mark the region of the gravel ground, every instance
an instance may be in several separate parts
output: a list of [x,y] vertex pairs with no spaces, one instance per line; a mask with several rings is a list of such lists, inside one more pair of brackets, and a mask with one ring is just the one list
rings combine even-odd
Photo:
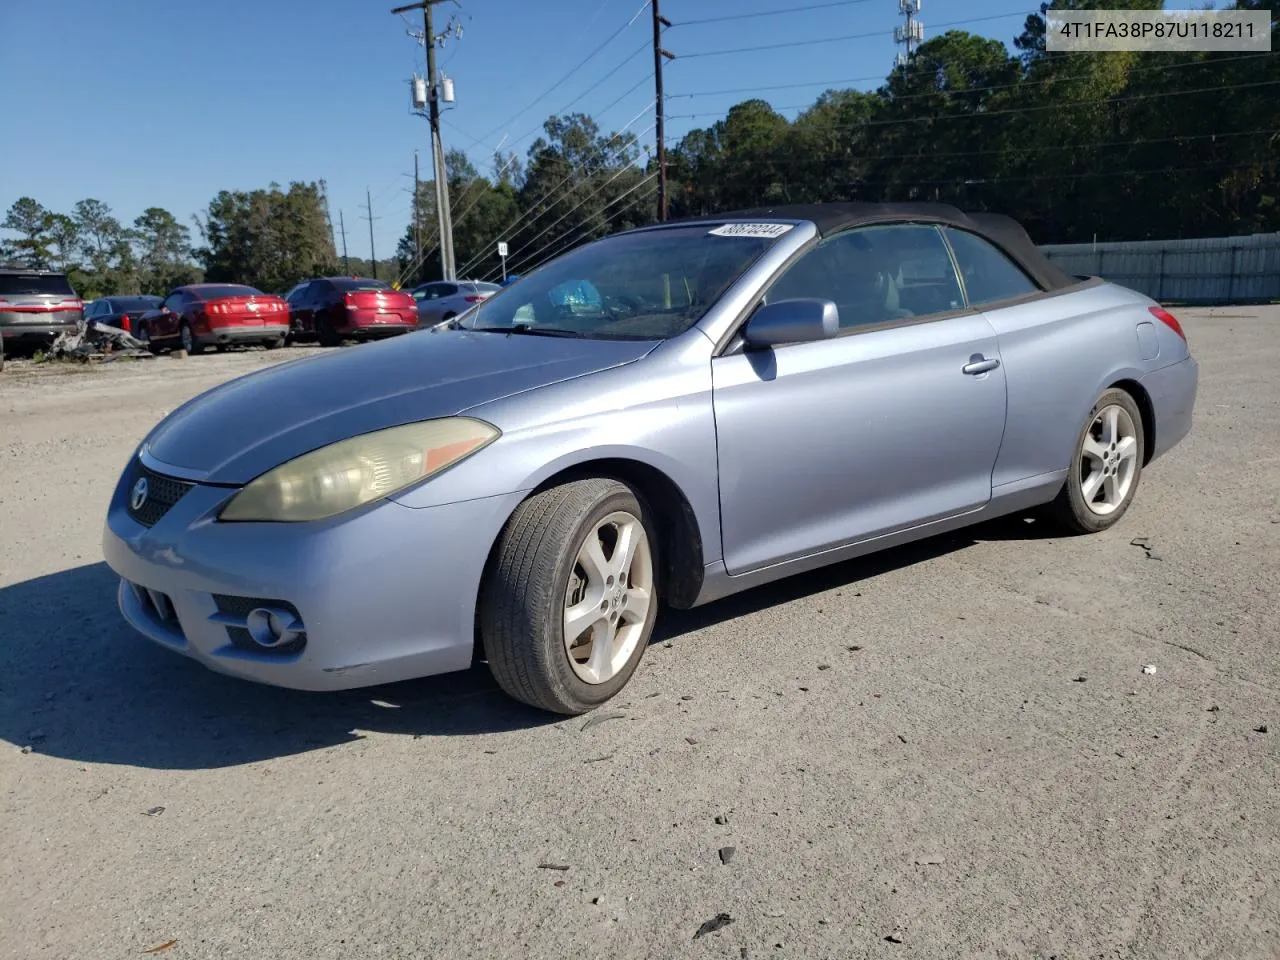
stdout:
[[482,670],[339,695],[302,695],[219,677],[132,634],[114,610],[114,578],[100,560],[100,522],[116,475],[145,429],[187,397],[230,376],[311,351],[253,352],[62,370],[14,363],[0,377],[0,805],[0,957],[123,958],[177,940],[162,956],[178,958],[521,957],[1273,958],[1280,955],[1280,679],[1275,651],[1280,590],[1280,307],[1180,312],[1203,371],[1194,433],[1144,476],[1135,507],[1114,531],[1066,540],[1021,517],[786,581],[664,620],[635,680],[603,722],[554,721],[505,700]]

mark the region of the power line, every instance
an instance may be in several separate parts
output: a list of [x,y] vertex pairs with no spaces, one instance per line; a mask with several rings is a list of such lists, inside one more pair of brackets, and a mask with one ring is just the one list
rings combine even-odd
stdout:
[[[624,208],[619,210],[592,228],[584,235],[574,238],[571,231],[555,242],[561,247],[527,268],[526,272],[532,272],[548,262],[591,240],[593,236],[603,228],[607,234],[608,226],[628,211]],[[656,186],[642,196],[637,198],[638,203],[643,204],[656,196]],[[570,241],[567,245],[561,245],[566,238]]]
[[1224,163],[1202,164],[1176,168],[1159,167],[1150,169],[1117,171],[1113,167],[1103,170],[1062,174],[1039,174],[1029,175],[957,178],[934,180],[913,178],[909,181],[880,180],[876,181],[859,180],[854,182],[860,186],[949,185],[981,185],[991,183],[1016,182],[1037,182],[1051,180],[1091,179],[1100,177],[1117,178],[1128,176],[1165,175],[1204,170],[1255,170],[1259,163]]
[[[554,112],[555,116],[563,115],[572,107],[610,78],[616,74],[642,54],[650,50],[650,42],[646,41],[625,58],[617,63],[605,74],[596,80],[594,84],[583,91],[563,106]],[[520,143],[543,128],[544,124],[540,123],[510,142],[514,145]],[[648,81],[650,77],[646,74],[644,81]]]
[[[539,213],[549,209],[549,204],[540,211],[539,207],[554,201],[558,190],[577,174],[584,174],[583,168],[570,163],[570,170],[560,181],[546,191],[523,212],[517,216],[493,238],[494,242],[507,239],[515,233],[523,223]],[[588,177],[600,172],[630,147],[631,143],[626,143],[603,160],[600,167],[592,173],[586,174]],[[606,146],[621,137],[631,125],[637,121],[652,104],[648,104],[606,142]],[[476,255],[463,268],[463,272],[470,269],[489,254],[485,251]]]
[[[500,231],[490,242],[496,242],[513,235],[524,222],[539,212],[538,206],[557,199],[555,192],[576,174],[584,172],[581,167],[571,164],[570,172],[555,185],[547,191],[526,210]],[[456,272],[462,277],[474,266],[490,255],[486,246]],[[586,176],[594,176],[629,148],[630,144],[626,144],[609,156],[605,157],[600,168]],[[650,104],[637,113],[622,129],[611,136],[606,144],[618,139],[649,108]],[[401,278],[416,270],[421,261],[435,250],[437,246],[432,246],[406,271],[401,272]],[[480,200],[484,194],[482,192],[456,216],[460,221]],[[462,197],[474,186],[489,183],[484,177],[477,177],[463,192]],[[503,169],[510,165],[517,158],[513,155]],[[543,210],[550,209],[549,204]]]
[[[697,52],[690,54],[682,54],[682,58],[689,59],[752,52],[771,51],[779,49],[839,42],[861,39],[889,36],[893,36],[893,31],[878,30],[863,33],[785,42],[777,42],[763,45]],[[1010,18],[1014,16],[1027,16],[1025,9],[1013,12],[964,19],[936,24],[933,27],[945,27]]]
[[681,27],[726,22],[752,18],[791,14],[813,10],[832,8],[872,2],[872,0],[829,0],[825,2],[800,6],[721,16],[677,21],[672,26]]
[[[878,81],[884,81],[883,75],[869,76],[798,83],[745,87],[667,95],[668,100],[790,89]],[[931,96],[957,96],[961,94],[983,92],[1069,82],[1080,79],[1089,79],[1096,75],[1082,73],[1073,75],[1051,77],[1034,80],[1021,80],[1010,83],[904,95],[894,95],[889,98],[892,102]],[[1280,51],[1274,51],[1236,56],[1158,65],[1131,69],[1125,75],[1130,76],[1170,70],[1221,64],[1280,55]],[[1011,61],[992,66],[991,70],[1008,70],[1015,64]]]
[[897,160],[932,160],[944,158],[970,157],[1000,155],[1018,155],[1032,153],[1059,152],[1082,149],[1095,149],[1122,146],[1137,148],[1167,143],[1181,143],[1198,140],[1214,140],[1263,135],[1273,136],[1280,135],[1280,129],[1260,128],[1256,130],[1173,136],[1155,139],[1132,139],[1103,142],[1085,142],[971,151],[950,151],[903,154],[877,154],[828,156],[819,159],[786,155],[768,155],[728,159],[729,165],[764,164],[776,166],[798,164],[829,163],[835,161],[846,162]]
[[509,256],[512,260],[550,230],[555,227],[589,200],[597,195],[624,173],[631,169],[631,165],[627,164],[621,167],[607,180],[582,198],[567,211],[537,234],[532,237]]
[[616,30],[604,41],[553,84],[511,117],[500,124],[480,139],[487,140],[530,110],[562,85],[579,70],[594,58],[615,39],[632,26],[648,4],[648,0],[644,1],[628,21]]
[[[512,272],[519,272],[543,253],[552,248],[563,243],[576,231],[587,225],[582,224],[567,231],[546,244],[511,268]],[[656,172],[643,178],[630,188],[601,208],[601,212],[616,204],[657,177]],[[612,222],[626,212],[624,208],[605,218],[603,222],[592,227],[588,232],[592,232]],[[547,261],[548,257],[535,263],[533,270]],[[496,272],[490,272],[487,277],[494,277]],[[656,187],[646,198],[656,193]]]
[[[1270,86],[1280,84],[1280,79],[1240,84],[1234,84],[1186,90],[1162,91],[1136,95],[1074,100],[1042,105],[975,112],[870,120],[854,125],[836,125],[834,129],[860,129],[866,127],[956,119],[977,119],[1050,110],[1061,110],[1068,107],[1097,104],[1136,101],[1149,99]],[[668,119],[688,119],[721,115],[712,113],[672,115]],[[802,109],[809,105],[789,105],[773,108],[777,110]]]

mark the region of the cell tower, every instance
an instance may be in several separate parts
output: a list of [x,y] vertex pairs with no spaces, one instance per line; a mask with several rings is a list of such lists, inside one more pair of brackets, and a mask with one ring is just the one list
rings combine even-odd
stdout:
[[895,27],[894,36],[896,44],[905,45],[907,52],[897,54],[895,58],[895,66],[905,67],[913,50],[913,46],[922,43],[924,38],[924,29],[922,21],[918,19],[921,8],[921,0],[898,0],[900,12],[906,19],[905,25]]

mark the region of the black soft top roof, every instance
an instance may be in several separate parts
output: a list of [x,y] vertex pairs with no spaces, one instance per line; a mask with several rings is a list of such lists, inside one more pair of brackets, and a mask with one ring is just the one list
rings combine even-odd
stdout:
[[853,227],[881,222],[906,221],[946,224],[978,234],[996,245],[1017,262],[1043,289],[1052,290],[1079,284],[1080,280],[1060,270],[1038,250],[1022,226],[1009,216],[991,213],[966,213],[948,204],[922,203],[829,202],[812,204],[777,205],[696,217],[677,222],[717,221],[749,219],[810,221],[814,223],[821,237]]

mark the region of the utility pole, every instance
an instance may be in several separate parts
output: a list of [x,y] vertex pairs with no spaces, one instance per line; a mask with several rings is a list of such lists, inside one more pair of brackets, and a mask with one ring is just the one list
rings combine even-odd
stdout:
[[372,214],[370,190],[366,188],[367,214],[366,218],[369,222],[370,241],[371,251],[371,271],[374,280],[378,279],[378,275],[376,255],[374,244],[374,220],[379,218],[374,218]]
[[666,222],[668,213],[667,192],[667,173],[664,120],[663,63],[665,59],[675,59],[675,55],[661,47],[661,33],[663,26],[670,27],[672,23],[660,13],[659,0],[650,0],[653,30],[653,48],[654,62],[656,125],[655,129],[658,172],[657,201],[659,222]]
[[[414,149],[414,187],[411,208],[411,213],[414,233],[415,251],[414,263],[420,266],[421,254],[420,220],[418,209],[419,183],[419,151]],[[415,272],[419,268],[415,266]]]
[[433,167],[440,238],[441,272],[445,280],[456,280],[450,205],[445,156],[440,131],[440,81],[436,66],[436,44],[442,37],[436,35],[433,20],[433,6],[447,0],[420,0],[415,3],[393,8],[391,12],[398,15],[414,9],[422,9],[424,34],[422,40],[426,50],[427,80],[426,85],[428,116],[431,132]]
[[345,225],[343,212],[340,208],[340,226],[342,243],[343,263],[344,274],[350,276],[350,266],[347,248],[345,229]]
[[[328,245],[334,245],[334,233],[332,227],[331,215],[327,195],[327,184],[324,179],[320,179],[318,183],[320,203],[326,220],[326,224],[328,232]],[[336,248],[334,251],[336,257]]]

